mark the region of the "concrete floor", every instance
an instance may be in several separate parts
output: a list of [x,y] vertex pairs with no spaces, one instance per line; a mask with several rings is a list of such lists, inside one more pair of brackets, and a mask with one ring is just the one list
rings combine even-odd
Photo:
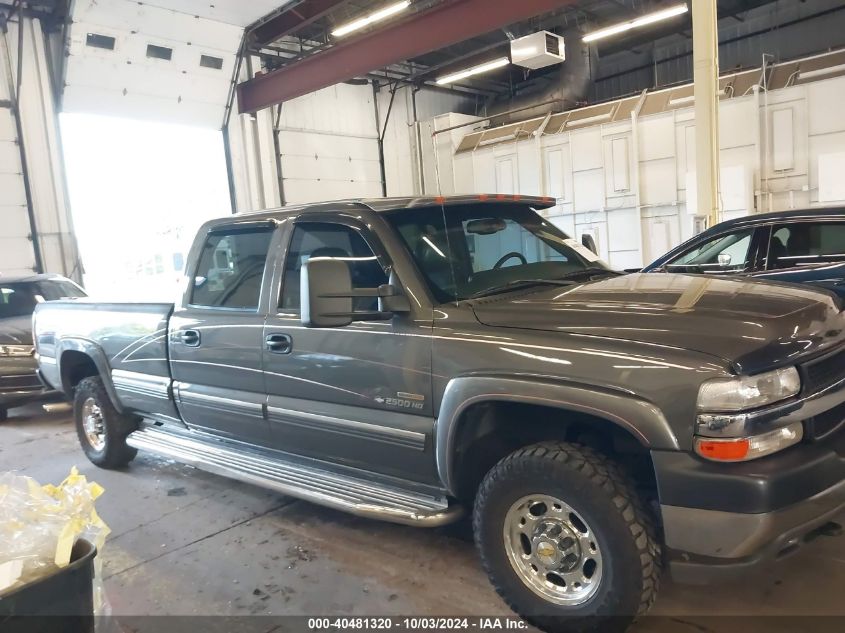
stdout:
[[[147,454],[139,455],[126,472],[101,470],[91,465],[80,451],[68,412],[46,414],[37,405],[13,411],[9,421],[0,424],[0,471],[14,470],[43,482],[59,483],[73,466],[107,489],[97,509],[113,531],[101,556],[106,592],[115,616],[170,615],[505,615],[510,613],[492,591],[478,561],[465,526],[428,531],[356,518],[206,473]],[[666,580],[653,613],[664,617],[637,622],[634,631],[751,631],[845,630],[845,539],[823,538],[772,569],[731,584],[704,588],[675,585]],[[739,615],[798,616],[840,616],[835,618],[754,618],[714,617]]]

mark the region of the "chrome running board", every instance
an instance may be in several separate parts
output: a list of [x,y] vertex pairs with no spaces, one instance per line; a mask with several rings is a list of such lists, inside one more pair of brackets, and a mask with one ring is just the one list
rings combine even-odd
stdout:
[[153,452],[193,466],[199,469],[273,490],[294,497],[361,516],[414,526],[435,527],[453,522],[461,517],[463,510],[460,506],[450,505],[446,498],[427,495],[316,467],[320,462],[312,460],[307,464],[272,457],[229,445],[217,440],[191,436],[183,432],[168,432],[151,425],[129,434],[127,444],[140,450]]

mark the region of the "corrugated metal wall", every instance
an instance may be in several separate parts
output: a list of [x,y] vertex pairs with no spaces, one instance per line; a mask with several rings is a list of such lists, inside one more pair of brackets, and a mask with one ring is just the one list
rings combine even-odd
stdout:
[[[763,53],[772,55],[775,62],[843,46],[842,25],[845,15],[845,4],[840,0],[780,0],[743,14],[739,19],[724,19],[720,26],[720,69],[725,70],[760,66]],[[639,46],[636,55],[627,50],[601,60],[598,78],[591,88],[589,97],[591,101],[601,101],[639,92],[644,89],[672,85],[692,80],[692,40],[681,43],[654,47]]]

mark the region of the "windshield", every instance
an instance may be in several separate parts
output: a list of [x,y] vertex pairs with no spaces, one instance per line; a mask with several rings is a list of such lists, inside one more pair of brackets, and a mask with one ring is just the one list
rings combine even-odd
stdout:
[[445,220],[449,225],[444,227],[444,213],[441,207],[406,209],[388,214],[388,220],[401,236],[407,248],[429,285],[436,299],[442,302],[466,299],[514,282],[534,280],[557,280],[584,271],[598,268],[600,272],[608,268],[596,255],[567,236],[527,205],[479,204],[452,206],[445,209]]
[[44,280],[36,282],[22,282],[0,283],[0,319],[27,316],[32,314],[37,304],[44,301],[49,301],[64,298],[85,296],[84,292],[77,286],[69,281],[61,280]]

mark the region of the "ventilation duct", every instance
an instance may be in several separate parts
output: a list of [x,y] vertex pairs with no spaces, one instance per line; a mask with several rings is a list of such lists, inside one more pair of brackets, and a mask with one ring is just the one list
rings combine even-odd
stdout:
[[[490,124],[495,125],[546,115],[546,113],[572,108],[586,100],[592,81],[592,70],[597,67],[595,51],[582,41],[581,31],[571,31],[563,35],[565,50],[565,60],[553,73],[537,78],[536,83],[511,99],[495,101],[488,105],[488,113],[494,117]],[[550,101],[557,102],[550,105],[538,105],[537,110],[526,110],[513,115],[504,115],[499,118],[497,114]]]

